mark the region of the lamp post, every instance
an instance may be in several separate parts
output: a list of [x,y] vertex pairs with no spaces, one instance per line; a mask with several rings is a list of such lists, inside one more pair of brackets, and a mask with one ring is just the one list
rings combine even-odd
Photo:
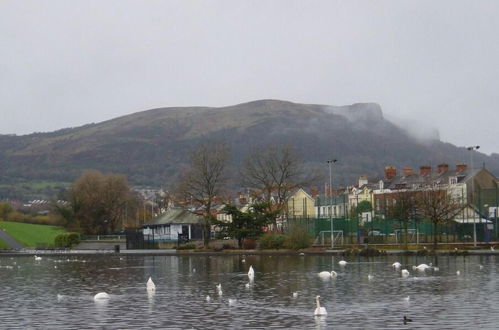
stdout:
[[327,161],[329,168],[329,189],[330,199],[329,212],[331,231],[331,248],[334,248],[334,229],[332,213],[332,207],[333,202],[332,195],[332,165],[337,162],[337,159],[333,159],[331,160],[327,160]]
[[[471,177],[471,185],[472,189],[471,194],[471,199],[470,204],[473,205],[473,233],[474,247],[477,247],[476,225],[474,205],[475,204],[474,197],[475,192],[474,185],[474,179],[475,178]],[[481,146],[471,146],[466,149],[470,151],[470,169],[469,173],[471,174],[473,169],[473,156],[474,150],[478,150]]]

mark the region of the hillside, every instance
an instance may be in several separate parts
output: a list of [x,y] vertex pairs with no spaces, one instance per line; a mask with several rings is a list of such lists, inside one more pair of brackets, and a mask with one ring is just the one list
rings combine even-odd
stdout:
[[[429,137],[426,142],[418,141],[384,118],[381,108],[377,104],[367,103],[344,106],[332,106],[300,104],[276,100],[262,100],[232,106],[216,108],[194,107],[162,108],[139,112],[100,123],[46,133],[36,133],[22,136],[0,135],[0,183],[6,184],[34,180],[71,182],[86,169],[94,169],[125,174],[134,185],[168,186],[173,183],[181,166],[187,162],[189,153],[201,139],[226,140],[233,149],[235,169],[251,148],[260,144],[287,143],[295,146],[306,161],[309,169],[327,175],[326,159],[333,157],[340,160],[332,171],[335,184],[353,183],[360,174],[366,174],[372,178],[381,174],[385,165],[392,164],[398,167],[409,166],[416,168],[423,164],[435,165],[445,161],[452,166],[459,162],[469,162],[469,152],[465,149],[439,141],[437,137]],[[477,153],[475,157],[475,164],[486,163],[488,169],[497,175],[499,171],[499,154],[489,156]]]

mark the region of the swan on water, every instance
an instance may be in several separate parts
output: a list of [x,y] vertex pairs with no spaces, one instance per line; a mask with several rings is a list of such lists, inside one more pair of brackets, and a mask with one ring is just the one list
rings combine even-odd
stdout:
[[237,301],[236,299],[231,299],[229,298],[228,300],[229,306],[235,306]]
[[211,298],[208,294],[205,299],[206,299],[206,302],[210,302],[211,300]]
[[374,276],[370,274],[368,274],[368,280],[370,281],[374,279]]
[[483,265],[479,265],[479,269],[481,270],[485,267]]
[[221,284],[217,284],[216,287],[218,295],[221,296],[223,293],[222,289]]
[[401,274],[404,278],[405,277],[409,276],[410,273],[409,272],[407,269],[402,269]]
[[249,289],[250,287],[250,283],[246,283],[245,286],[246,289]]
[[403,265],[399,262],[396,262],[392,264],[392,268],[393,267],[397,269],[401,267]]
[[415,266],[411,267],[415,270],[422,271],[426,271],[424,270],[428,269],[432,267],[426,264],[421,264],[417,266]]
[[293,298],[297,298],[298,296],[298,292],[293,292],[292,296]]
[[334,278],[337,277],[337,273],[334,271],[329,272],[327,271],[323,271],[318,274],[319,276],[320,277],[324,279],[330,278]]
[[348,263],[347,262],[343,260],[342,260],[338,262],[339,265],[344,266]]
[[460,271],[458,270],[456,271],[456,275],[460,276],[458,275],[460,275]]
[[252,280],[254,279],[254,270],[252,266],[250,265],[249,269],[248,274],[249,279]]
[[410,296],[406,296],[405,298],[404,296],[404,301],[409,302],[410,300]]
[[316,308],[314,312],[314,315],[317,316],[326,316],[327,314],[327,312],[325,308],[320,306],[320,297],[318,294],[316,297]]
[[151,278],[150,276],[149,278],[146,285],[147,289],[147,291],[155,291],[156,289],[156,287],[154,283]]
[[99,292],[101,293],[97,293],[94,297],[94,301],[105,300],[109,300],[110,298],[110,296],[105,292]]
[[37,257],[35,254],[34,259],[38,261],[43,259],[41,258],[43,257],[38,256]]

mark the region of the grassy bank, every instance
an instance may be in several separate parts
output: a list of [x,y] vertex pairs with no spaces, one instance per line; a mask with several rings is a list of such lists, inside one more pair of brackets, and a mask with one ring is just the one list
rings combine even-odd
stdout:
[[[5,229],[6,232],[15,239],[26,247],[30,247],[33,248],[40,244],[54,245],[54,238],[58,235],[67,232],[62,227],[45,225],[30,224],[14,222],[0,221],[0,229]],[[0,241],[0,248],[2,245]]]
[[6,244],[3,240],[0,239],[0,249],[9,249],[10,247],[10,246]]

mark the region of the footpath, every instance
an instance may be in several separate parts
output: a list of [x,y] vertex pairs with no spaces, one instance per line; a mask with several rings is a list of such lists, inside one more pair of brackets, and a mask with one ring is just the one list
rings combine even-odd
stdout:
[[24,247],[24,246],[13,238],[3,230],[0,229],[0,239],[4,241],[7,244],[13,249],[17,250],[25,248]]

